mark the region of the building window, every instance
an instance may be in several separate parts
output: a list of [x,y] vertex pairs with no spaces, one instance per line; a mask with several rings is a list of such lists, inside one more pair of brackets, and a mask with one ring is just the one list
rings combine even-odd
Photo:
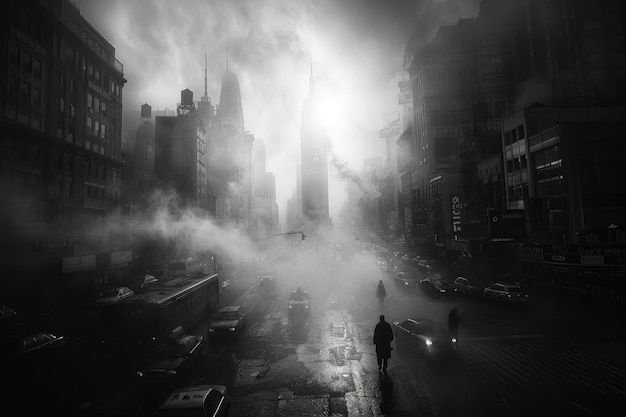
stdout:
[[38,88],[33,88],[32,91],[32,105],[34,109],[41,109],[41,103],[42,105],[41,96],[41,90],[37,89]]
[[69,106],[70,113],[70,117],[74,118],[75,116],[75,107],[74,105],[70,103]]
[[15,44],[11,42],[10,44],[9,51],[10,63],[16,66],[19,66],[20,62],[20,51],[19,47]]
[[32,70],[32,57],[30,53],[23,51],[21,56],[22,60],[22,70],[25,72],[30,74]]
[[20,84],[20,109],[25,110],[29,107],[31,98],[30,95],[30,84],[27,83],[23,81]]
[[64,112],[65,108],[65,102],[64,98],[60,98],[59,101],[59,110],[60,112]]
[[20,91],[20,82],[18,77],[11,75],[9,78],[8,102],[8,105],[13,108],[18,108],[19,99]]
[[87,116],[85,125],[87,130],[87,131],[91,133],[93,130],[93,119]]

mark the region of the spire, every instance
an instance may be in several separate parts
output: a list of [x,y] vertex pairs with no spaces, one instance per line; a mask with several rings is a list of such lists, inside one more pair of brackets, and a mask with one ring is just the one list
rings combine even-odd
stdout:
[[313,62],[311,57],[310,69],[310,73],[309,88],[310,86],[309,93],[312,95],[315,89],[315,81],[313,73]]
[[208,101],[208,95],[207,76],[207,55],[205,52],[205,59],[204,78],[204,100],[207,101]]

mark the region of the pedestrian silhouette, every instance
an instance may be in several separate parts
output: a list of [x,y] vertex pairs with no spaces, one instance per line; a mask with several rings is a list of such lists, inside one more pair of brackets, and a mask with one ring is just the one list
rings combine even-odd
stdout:
[[384,304],[384,299],[386,296],[386,290],[382,280],[380,280],[377,287],[376,292],[376,296],[378,299],[379,306],[385,305]]
[[455,340],[458,338],[458,326],[460,319],[458,315],[457,308],[453,308],[449,313],[448,318],[448,326],[450,337]]
[[388,360],[391,356],[391,351],[392,349],[390,345],[394,338],[392,329],[390,324],[385,321],[384,315],[380,315],[378,324],[376,325],[374,333],[373,342],[376,347],[377,362],[379,371],[387,372]]

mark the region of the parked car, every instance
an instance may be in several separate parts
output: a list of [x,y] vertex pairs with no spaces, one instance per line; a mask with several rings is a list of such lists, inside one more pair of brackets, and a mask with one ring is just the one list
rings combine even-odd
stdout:
[[430,278],[426,278],[419,282],[418,287],[423,294],[428,295],[435,297],[451,297],[457,295],[457,289],[445,280],[441,279]]
[[132,291],[140,293],[154,286],[158,283],[158,279],[152,274],[146,272],[138,275],[134,281],[136,283],[132,287]]
[[44,362],[49,362],[50,355],[54,355],[59,352],[59,348],[66,343],[64,336],[55,335],[49,332],[43,331],[20,337],[16,337],[3,341],[1,348],[1,359],[2,368],[7,367],[26,365],[34,365]]
[[152,384],[157,383],[162,383],[175,380],[183,373],[190,369],[200,356],[205,343],[204,337],[196,335],[186,335],[182,327],[178,327],[173,330],[165,341],[157,345],[154,352],[152,361],[143,369],[137,372],[137,376],[141,381]]
[[498,282],[493,284],[483,290],[483,292],[485,297],[503,302],[516,304],[528,302],[528,294],[523,291],[520,286],[515,284]]
[[446,328],[429,319],[423,318],[410,318],[400,322],[394,321],[392,324],[398,350],[403,353],[425,355],[431,358],[442,358],[456,351],[456,340],[451,337]]
[[208,336],[210,337],[230,335],[239,335],[245,327],[246,320],[245,313],[240,305],[232,305],[223,307],[213,316],[208,328]]
[[469,279],[465,277],[461,276],[457,277],[453,283],[453,286],[456,288],[459,293],[464,294],[473,294],[477,292],[478,290],[475,286],[471,284]]
[[296,291],[292,291],[289,298],[288,305],[289,313],[308,313],[310,310],[310,306],[311,298],[308,292],[303,290],[299,286]]
[[104,292],[101,297],[96,300],[96,305],[105,305],[114,303],[131,296],[135,293],[127,287],[118,287]]
[[400,288],[409,289],[416,287],[417,281],[409,277],[409,275],[405,272],[398,272],[398,273],[394,275],[394,281]]
[[267,294],[271,294],[275,293],[277,285],[275,275],[272,273],[267,272],[261,274],[259,280],[259,292]]
[[230,403],[230,399],[227,387],[222,385],[199,385],[187,387],[177,389],[170,393],[167,398],[158,409],[153,417],[199,416],[204,417],[226,417]]

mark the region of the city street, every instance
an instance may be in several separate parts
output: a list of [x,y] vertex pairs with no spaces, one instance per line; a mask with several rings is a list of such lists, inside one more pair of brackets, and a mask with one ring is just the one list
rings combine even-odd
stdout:
[[[134,377],[141,361],[101,352],[94,340],[80,341],[66,357],[68,368],[57,363],[55,378],[45,380],[52,400],[60,407],[88,415],[151,415],[170,391],[178,386],[201,384],[223,384],[230,388],[230,416],[375,415],[415,416],[443,416],[503,413],[509,415],[604,414],[626,400],[626,362],[622,354],[626,345],[626,334],[619,317],[610,306],[593,307],[553,294],[532,294],[527,305],[501,305],[478,296],[461,296],[447,300],[432,299],[421,294],[396,288],[388,273],[377,269],[372,257],[362,252],[349,261],[335,264],[329,271],[308,271],[307,276],[319,276],[318,284],[276,272],[278,287],[275,296],[258,292],[259,270],[269,266],[250,264],[224,272],[231,282],[222,292],[220,305],[240,304],[246,312],[247,325],[241,337],[224,340],[210,340],[201,359],[187,375],[173,385],[144,387]],[[418,317],[428,318],[446,326],[448,312],[453,306],[458,308],[461,319],[456,356],[442,363],[394,349],[387,375],[379,374],[372,340],[373,328],[382,312],[390,322]],[[287,295],[299,285],[312,294],[312,310],[306,316],[290,315],[287,310]],[[388,296],[380,309],[376,302],[373,291],[379,279],[386,283]],[[206,336],[208,317],[188,333]]]

